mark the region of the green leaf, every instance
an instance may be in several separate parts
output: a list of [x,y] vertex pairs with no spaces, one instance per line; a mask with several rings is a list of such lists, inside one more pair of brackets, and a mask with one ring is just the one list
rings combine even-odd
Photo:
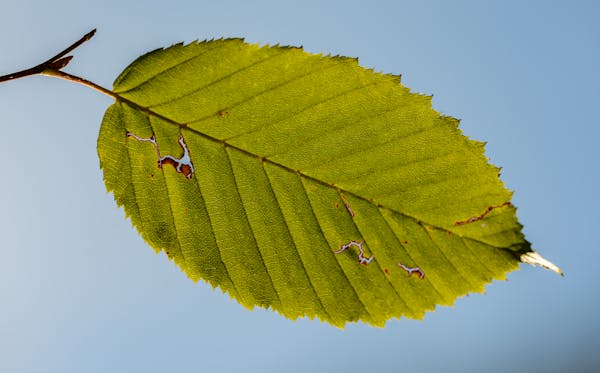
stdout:
[[509,193],[498,178],[499,169],[488,164],[482,143],[464,138],[455,119],[432,110],[430,97],[409,92],[397,76],[379,74],[359,66],[356,59],[309,54],[298,48],[255,46],[234,38],[179,45],[145,54],[126,68],[113,84],[117,100],[106,112],[97,144],[106,185],[144,239],[157,251],[164,251],[193,281],[203,279],[226,292],[247,307],[269,307],[290,318],[317,317],[338,326],[357,320],[380,326],[393,317],[423,318],[424,313],[470,292],[483,292],[485,284],[517,268],[521,255],[534,253],[522,234]]

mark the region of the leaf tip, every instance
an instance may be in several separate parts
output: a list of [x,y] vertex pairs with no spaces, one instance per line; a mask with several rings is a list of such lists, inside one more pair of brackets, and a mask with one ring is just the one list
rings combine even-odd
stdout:
[[564,277],[564,274],[560,268],[553,263],[548,260],[544,258],[538,253],[535,251],[531,251],[521,255],[520,258],[521,262],[529,264],[533,266],[539,266],[550,270]]

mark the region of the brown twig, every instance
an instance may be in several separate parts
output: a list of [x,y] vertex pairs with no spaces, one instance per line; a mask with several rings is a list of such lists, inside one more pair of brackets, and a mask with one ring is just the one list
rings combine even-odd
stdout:
[[[0,76],[0,83],[3,82],[25,77],[40,74],[51,72],[59,72],[59,70],[63,68],[71,61],[72,57],[66,55],[93,37],[97,29],[94,29],[82,37],[77,41],[53,57],[34,67],[13,73],[2,76]],[[47,75],[57,75],[51,73]]]

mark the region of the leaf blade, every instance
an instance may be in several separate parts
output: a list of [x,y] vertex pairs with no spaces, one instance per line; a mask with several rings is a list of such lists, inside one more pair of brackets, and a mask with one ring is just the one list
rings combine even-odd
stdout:
[[[107,110],[97,146],[107,186],[145,239],[156,250],[164,250],[194,281],[202,278],[232,295],[246,307],[270,307],[291,318],[314,316],[338,326],[357,319],[381,326],[391,317],[405,316],[419,318],[438,304],[452,304],[456,297],[472,291],[483,291],[484,284],[517,267],[519,255],[531,251],[515,215],[516,209],[509,203],[511,195],[498,178],[498,168],[488,165],[481,143],[465,138],[458,128],[458,121],[432,110],[430,97],[410,93],[395,76],[378,74],[360,67],[354,59],[313,55],[296,48],[260,47],[235,39],[195,43],[154,51],[133,62],[116,81],[114,90],[123,99]],[[359,242],[366,258],[373,254],[374,260],[367,267],[357,264],[358,248],[335,254],[347,242]],[[194,173],[181,174],[181,151],[188,151],[194,166]],[[427,274],[421,281],[401,266],[418,267]],[[171,157],[161,168],[159,159]],[[126,138],[125,133],[135,133],[137,138]],[[118,157],[127,163],[121,170]]]

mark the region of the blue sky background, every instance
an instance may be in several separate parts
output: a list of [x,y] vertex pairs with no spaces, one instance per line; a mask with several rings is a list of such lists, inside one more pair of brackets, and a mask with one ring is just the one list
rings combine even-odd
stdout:
[[524,265],[505,282],[494,282],[484,295],[471,295],[427,315],[424,321],[392,320],[383,330],[356,323],[341,331],[319,321],[303,320],[293,322],[266,310],[249,311],[204,283],[194,284],[162,255],[156,255],[133,230],[104,187],[96,153],[96,139],[102,115],[112,100],[88,88],[44,76],[0,84],[0,145],[3,155],[0,183],[0,372],[238,372],[243,370],[266,372],[438,372],[600,372],[600,340],[598,268],[600,261],[598,226],[600,178],[598,174],[600,85],[600,3],[592,1],[352,1],[94,1],[19,1],[3,2],[0,14],[0,75],[34,65],[55,54],[95,26],[99,30],[95,38],[79,49],[67,70],[107,87],[134,58],[150,50],[178,42],[217,37],[244,37],[251,42],[302,45],[308,51],[360,57],[360,65],[402,75],[402,82],[414,91],[434,95],[434,109],[461,119],[465,134],[488,143],[486,153],[494,164],[503,167],[502,178],[515,193],[514,200],[526,235],[539,252],[562,267],[565,277]]

